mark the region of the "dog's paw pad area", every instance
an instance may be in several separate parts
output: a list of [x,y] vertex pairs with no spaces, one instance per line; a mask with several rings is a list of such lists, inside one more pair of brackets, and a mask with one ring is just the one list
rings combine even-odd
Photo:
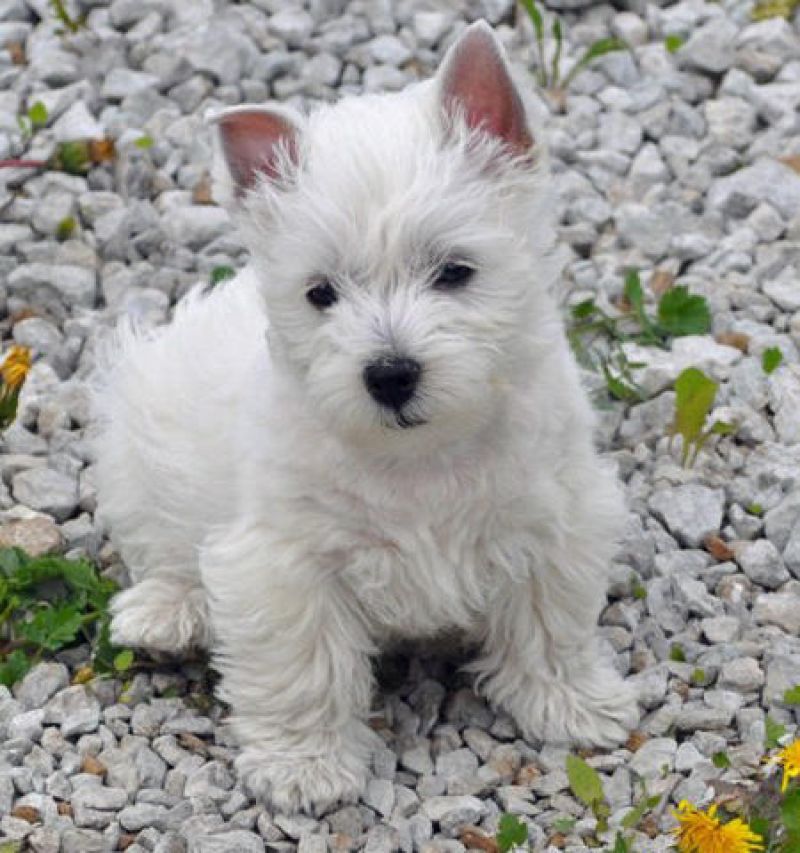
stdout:
[[[0,852],[275,853],[555,850],[667,851],[755,850],[742,833],[739,847],[712,846],[737,819],[770,833],[770,850],[797,850],[797,816],[780,819],[780,804],[800,797],[800,138],[800,13],[796,2],[514,0],[277,0],[176,2],[1,0],[0,22]],[[406,483],[420,441],[459,442],[507,387],[481,334],[507,335],[522,310],[490,272],[509,261],[503,230],[512,219],[538,249],[529,287],[545,292],[557,267],[559,309],[596,415],[596,442],[619,473],[628,506],[597,636],[609,672],[590,668],[566,691],[550,671],[547,692],[521,677],[511,690],[467,671],[474,655],[428,645],[376,659],[374,704],[336,761],[265,749],[238,772],[239,747],[214,664],[214,637],[203,586],[183,574],[191,510],[213,528],[233,501],[216,451],[240,450],[254,470],[265,446],[242,448],[216,417],[246,406],[250,390],[236,385],[240,339],[251,338],[314,383],[318,415],[374,457],[374,428],[407,453],[396,475]],[[351,94],[392,92],[433,77],[460,32],[479,17],[487,20],[520,72],[511,83],[484,27],[472,31],[480,76],[459,56],[422,154],[397,143],[412,125],[369,121],[351,104],[347,127],[306,146],[307,111]],[[260,252],[259,283],[278,270],[276,325],[291,317],[289,333],[258,327],[257,310],[228,327],[224,311],[207,316],[197,363],[182,364],[220,408],[195,408],[155,335],[195,285],[194,303],[235,287],[251,251]],[[126,425],[116,467],[97,465],[94,376],[123,317],[155,348],[115,382],[162,382],[161,392],[115,410]],[[558,245],[550,265],[539,217],[496,215],[488,232],[475,235],[496,197],[547,189]],[[151,593],[124,591],[112,622],[114,583],[129,586],[121,558],[169,566],[184,580]],[[397,544],[376,534],[366,513],[351,523],[376,554],[369,596],[380,607],[381,561]],[[176,471],[193,471],[200,460],[212,472],[191,507],[172,487]],[[398,290],[407,282],[428,308],[406,323]],[[425,169],[425,186],[400,176],[445,148],[458,154]],[[525,418],[560,410],[561,390],[552,383]],[[97,502],[103,488],[118,496],[111,510],[126,547],[119,546]],[[264,630],[244,597],[234,622],[242,636]],[[179,414],[192,432],[171,446],[155,440]],[[469,344],[432,321],[436,311],[470,326]],[[424,623],[426,607],[412,583],[403,617]],[[234,187],[221,178],[215,136],[221,126]],[[140,529],[137,512],[162,505],[166,525]],[[344,208],[336,195],[356,168],[366,176]],[[429,240],[432,232],[474,239],[481,251]],[[523,128],[515,84],[542,131]],[[154,461],[152,471],[123,464],[130,448]],[[393,352],[362,351],[364,326]],[[469,461],[459,459],[464,495],[474,488]],[[279,692],[303,694],[288,668]],[[412,344],[426,329],[435,343],[421,355]],[[436,400],[452,414],[447,430],[437,427]],[[302,428],[278,414],[280,439]],[[369,288],[378,290],[387,315],[374,314]],[[524,375],[548,370],[548,349]],[[271,101],[273,110],[221,111]],[[582,544],[584,554],[609,548],[600,540]],[[349,518],[347,500],[335,499],[334,513]],[[504,181],[498,194],[483,192],[486,180]],[[306,446],[297,457],[317,459],[321,447]],[[308,633],[337,627],[308,619]]]

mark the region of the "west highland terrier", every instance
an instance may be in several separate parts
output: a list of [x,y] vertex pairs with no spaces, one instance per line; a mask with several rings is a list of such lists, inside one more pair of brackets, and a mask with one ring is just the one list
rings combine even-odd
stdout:
[[283,810],[319,808],[356,797],[364,785],[372,739],[366,720],[373,687],[372,657],[390,642],[459,630],[479,644],[475,684],[494,706],[508,710],[527,739],[601,745],[618,743],[637,719],[636,699],[599,648],[595,625],[604,600],[608,565],[624,511],[615,476],[592,447],[593,420],[550,288],[553,280],[551,210],[545,148],[508,68],[503,49],[486,23],[475,23],[449,50],[435,78],[396,94],[350,97],[304,117],[279,106],[233,108],[218,117],[219,138],[229,177],[230,203],[253,257],[246,270],[208,295],[195,291],[178,307],[171,325],[153,334],[121,331],[116,362],[107,372],[97,399],[104,425],[98,448],[99,505],[135,583],[113,602],[113,641],[173,653],[200,646],[211,649],[241,751],[237,764],[253,791]]

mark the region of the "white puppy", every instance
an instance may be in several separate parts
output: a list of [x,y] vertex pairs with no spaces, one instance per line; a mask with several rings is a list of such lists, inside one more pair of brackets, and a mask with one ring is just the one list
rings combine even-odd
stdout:
[[605,745],[621,740],[637,718],[636,702],[610,662],[599,655],[595,624],[605,600],[606,571],[623,511],[616,478],[592,447],[593,418],[552,297],[551,230],[545,152],[491,29],[478,22],[450,49],[436,78],[396,94],[347,98],[304,118],[280,107],[248,107],[226,112],[218,123],[234,208],[253,258],[247,270],[206,297],[196,291],[178,308],[172,324],[151,336],[125,332],[97,399],[104,428],[98,446],[99,505],[136,583],[114,601],[113,639],[121,644],[178,652],[194,645],[210,647],[242,751],[237,765],[255,791],[282,809],[317,808],[358,795],[365,778],[371,736],[365,723],[373,683],[370,658],[391,640],[462,629],[480,644],[475,683],[492,703],[509,711],[527,738]]

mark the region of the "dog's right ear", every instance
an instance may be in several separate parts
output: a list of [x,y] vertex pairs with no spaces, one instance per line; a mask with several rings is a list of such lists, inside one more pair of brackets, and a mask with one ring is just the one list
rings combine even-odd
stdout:
[[286,177],[287,171],[298,162],[300,123],[292,112],[284,108],[252,106],[240,106],[223,111],[210,120],[217,125],[222,154],[233,185],[234,196],[237,200],[256,185],[262,176],[274,182]]

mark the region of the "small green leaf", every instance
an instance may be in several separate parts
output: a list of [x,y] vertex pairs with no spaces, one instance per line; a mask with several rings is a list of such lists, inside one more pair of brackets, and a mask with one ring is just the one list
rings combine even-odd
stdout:
[[646,315],[644,305],[644,295],[639,274],[637,270],[631,270],[626,273],[624,284],[624,295],[626,299],[630,304],[635,315],[639,319],[643,326],[649,325],[649,319]]
[[800,705],[800,685],[797,686],[785,691],[783,698],[784,704],[791,705]]
[[764,507],[760,504],[756,502],[750,504],[746,507],[746,511],[750,514],[760,517],[764,514]]
[[644,795],[636,804],[622,819],[621,824],[624,829],[633,829],[637,827],[646,813],[657,805],[661,801],[661,796],[655,796],[649,797]]
[[82,175],[87,172],[91,164],[90,155],[88,145],[85,140],[75,140],[61,143],[56,150],[55,163],[60,169],[69,174],[76,175]]
[[216,285],[235,276],[237,271],[229,266],[216,266],[211,271],[210,280],[212,285]]
[[705,682],[706,678],[706,674],[704,670],[699,667],[692,672],[690,680],[697,685],[701,685]]
[[749,824],[752,831],[763,839],[765,848],[768,849],[768,844],[770,836],[770,822],[767,818],[756,815],[750,818]]
[[785,726],[774,720],[768,714],[765,720],[765,747],[768,749],[774,749],[780,747],[780,739],[785,736],[787,730]]
[[727,769],[732,765],[729,756],[723,751],[715,753],[712,757],[712,762],[714,766],[720,769]]
[[534,27],[536,38],[540,40],[544,38],[544,23],[542,15],[537,6],[535,0],[520,0],[520,3],[528,15]]
[[800,835],[800,787],[795,787],[787,792],[784,797],[781,806],[781,817],[784,825],[788,832],[794,835]]
[[56,239],[62,242],[70,238],[73,234],[77,225],[75,218],[71,216],[67,216],[58,223],[56,230]]
[[772,347],[765,350],[762,354],[762,369],[768,375],[775,371],[782,362],[783,358],[783,354],[779,347]]
[[576,817],[560,817],[553,821],[552,827],[555,831],[566,835],[570,833],[576,825],[577,821]]
[[670,433],[680,435],[683,441],[682,458],[684,465],[688,464],[690,453],[693,448],[697,452],[702,435],[704,425],[716,397],[718,385],[697,368],[690,367],[683,370],[676,380],[674,385],[676,394],[675,415]]
[[673,54],[682,47],[685,42],[684,37],[678,34],[670,34],[664,38],[664,44],[666,49],[669,53]]
[[587,319],[592,316],[597,312],[597,307],[594,299],[587,299],[571,307],[570,312],[574,320],[582,320]]
[[136,147],[146,150],[152,147],[154,143],[153,138],[147,135],[145,135],[138,138],[134,143]]
[[46,125],[48,118],[48,112],[44,103],[40,101],[36,101],[33,105],[29,107],[27,114],[33,128],[40,128]]
[[123,673],[130,669],[134,661],[134,652],[129,649],[124,649],[115,656],[113,662],[114,669],[118,672]]
[[599,40],[590,45],[575,65],[571,69],[564,82],[564,88],[567,88],[573,79],[589,64],[594,60],[612,52],[628,49],[627,43],[620,39],[615,37],[608,37]]
[[622,834],[618,832],[616,836],[614,845],[612,853],[630,853],[630,847],[628,842]]
[[74,641],[82,624],[82,617],[77,607],[72,602],[55,607],[43,607],[36,611],[32,619],[19,625],[19,633],[30,642],[48,651],[56,651]]
[[676,286],[666,291],[661,297],[658,305],[657,316],[658,324],[661,330],[674,337],[708,333],[711,328],[711,317],[707,302],[704,297],[690,294],[686,286]]
[[582,759],[576,755],[568,754],[566,760],[566,771],[572,793],[584,804],[591,807],[596,804],[605,802],[600,775]]
[[615,37],[607,37],[595,41],[586,51],[579,62],[580,65],[584,65],[594,60],[610,53],[628,49],[627,43],[622,39]]
[[32,666],[32,662],[23,650],[17,649],[12,652],[0,660],[0,684],[10,687],[23,678]]
[[18,549],[5,547],[0,549],[0,572],[7,577],[14,575],[18,570],[24,560],[24,553]]
[[678,644],[672,644],[669,655],[670,660],[674,662],[685,663],[686,659],[684,651],[682,647]]
[[496,839],[500,853],[508,853],[516,848],[526,844],[528,840],[528,827],[516,815],[510,814],[504,814],[499,819],[498,828]]
[[645,599],[647,595],[647,590],[641,582],[638,576],[633,574],[630,581],[631,589],[631,594],[634,599],[639,600]]

